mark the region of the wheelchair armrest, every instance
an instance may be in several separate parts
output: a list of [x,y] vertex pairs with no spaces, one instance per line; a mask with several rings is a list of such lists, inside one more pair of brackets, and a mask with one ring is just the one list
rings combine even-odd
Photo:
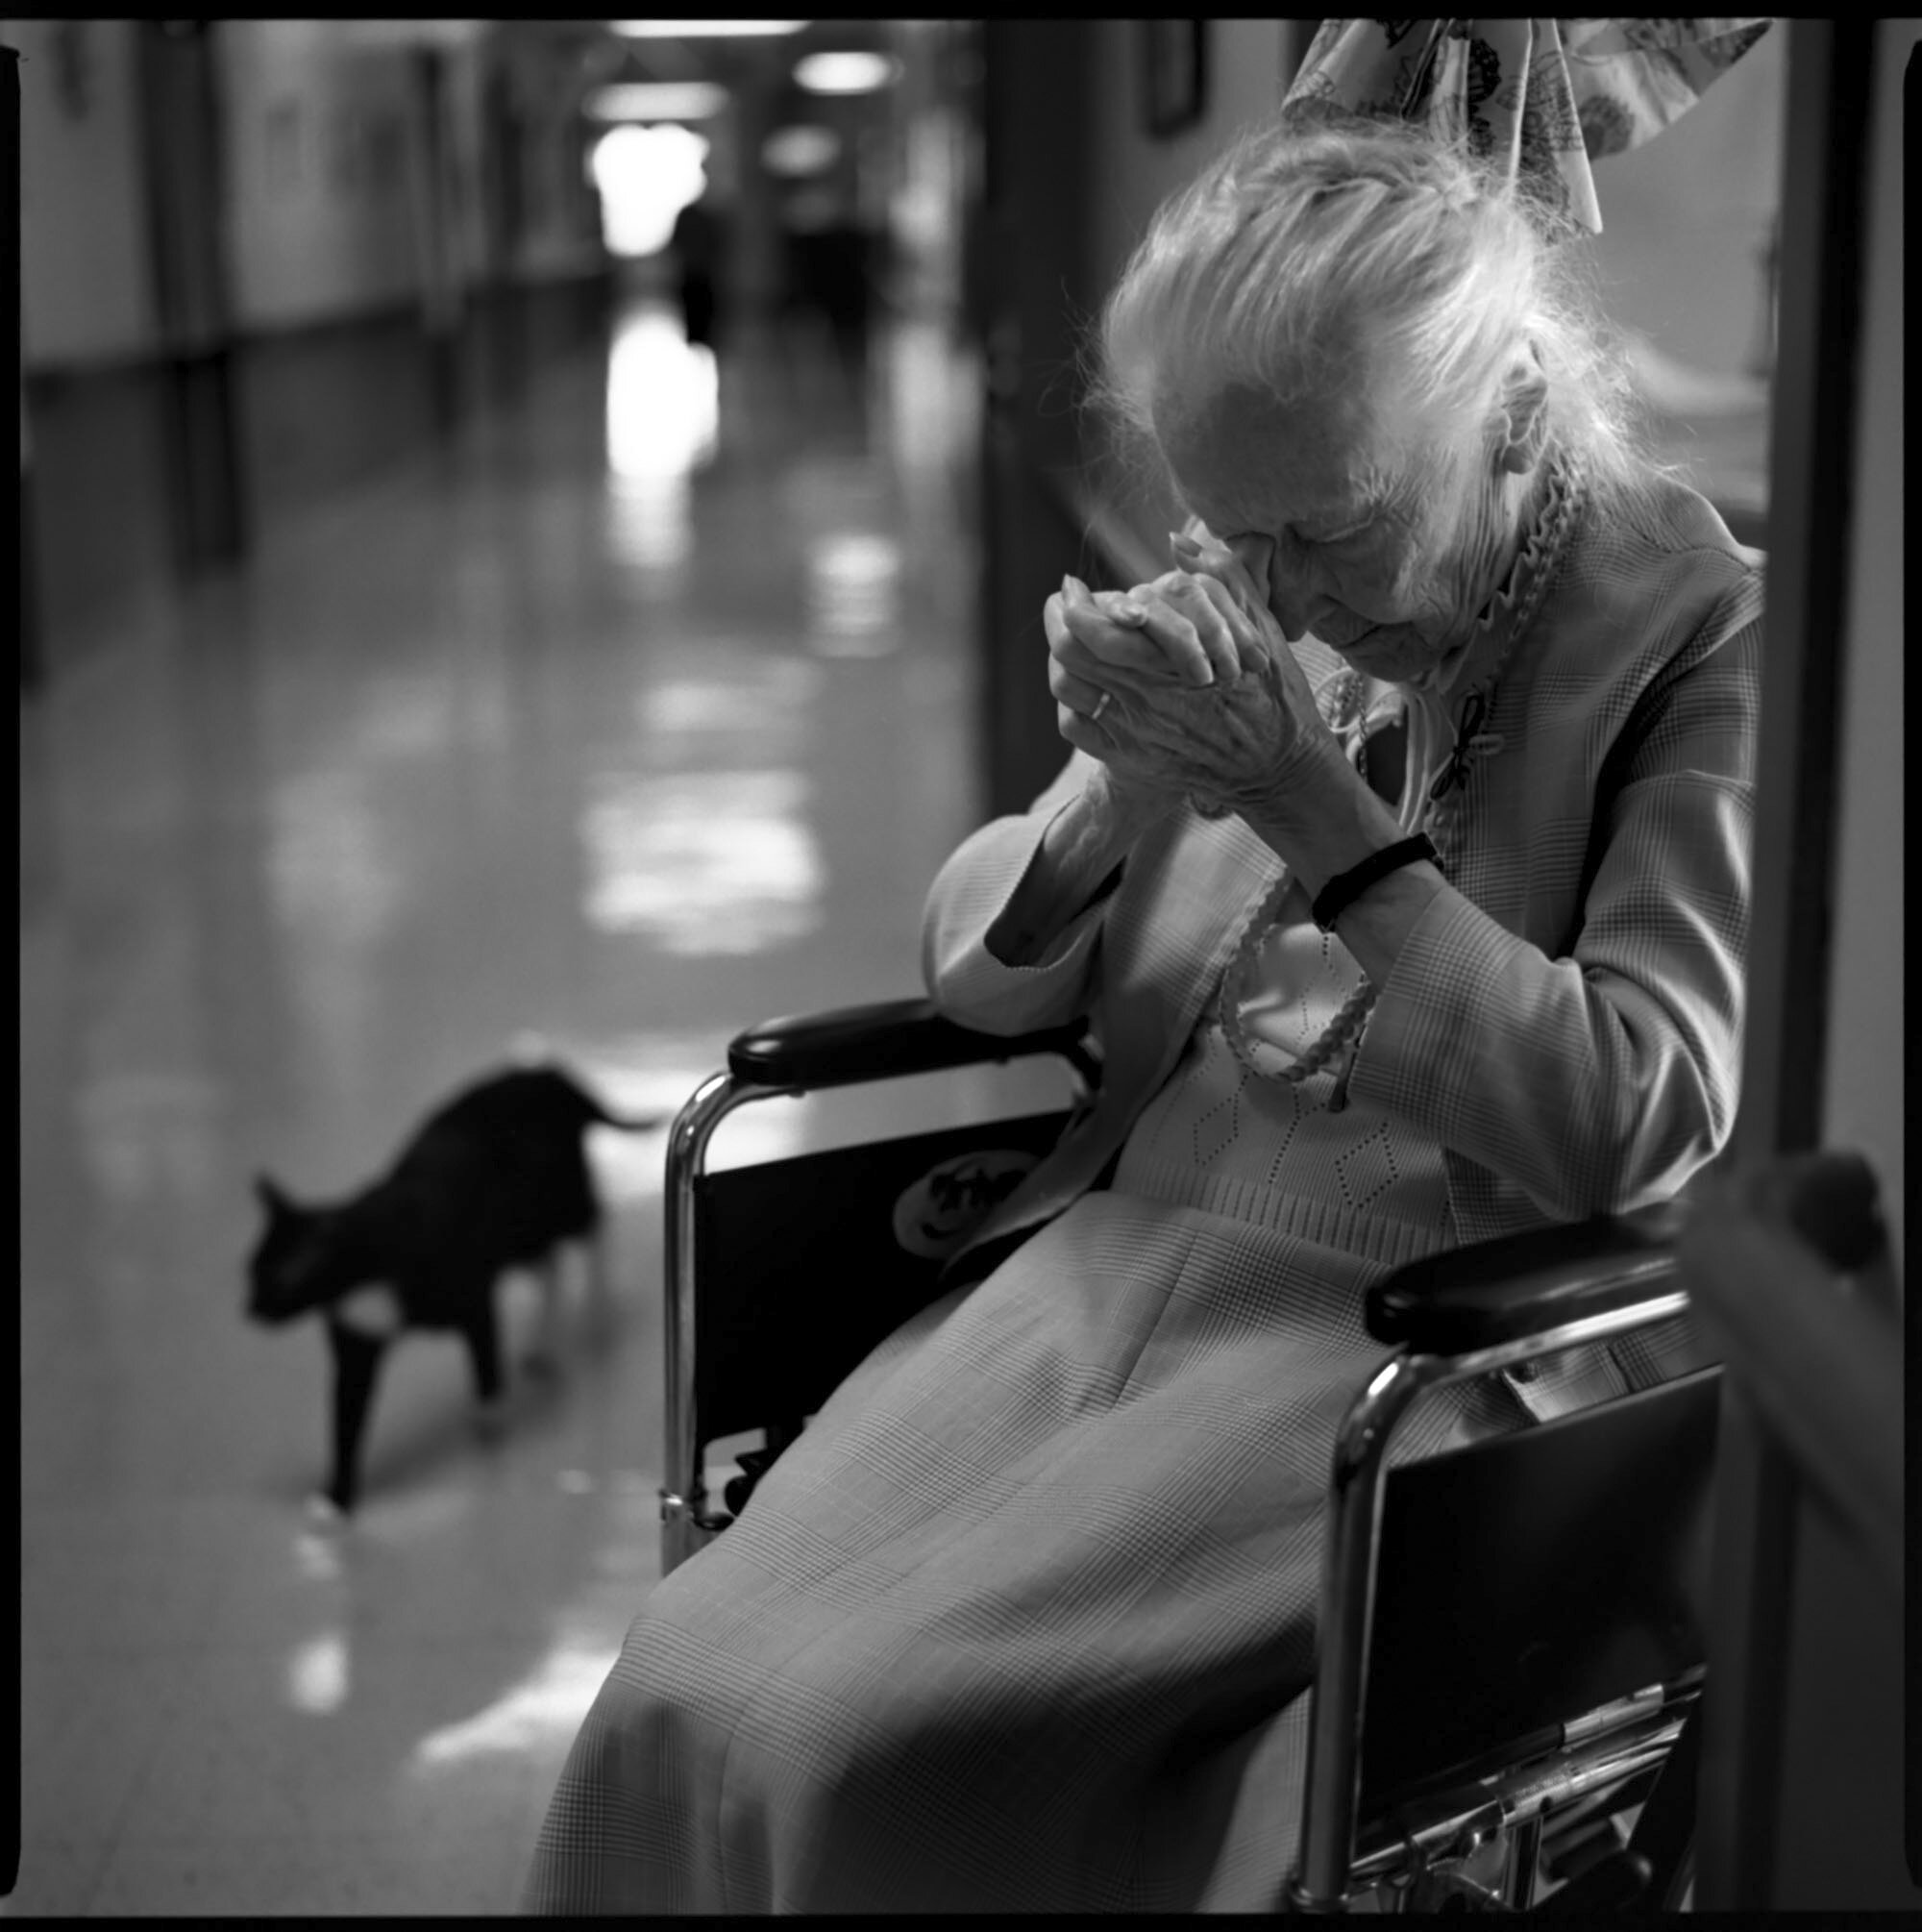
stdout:
[[1062,1027],[1017,1036],[999,1036],[966,1028],[941,1014],[930,999],[916,998],[847,1007],[764,1022],[738,1034],[727,1048],[727,1069],[735,1080],[777,1088],[817,1089],[1049,1053],[1065,1056],[1086,1075],[1091,1065],[1081,1044],[1088,1026],[1084,1018]]
[[1401,1267],[1368,1291],[1365,1323],[1371,1337],[1418,1354],[1457,1355],[1531,1338],[1581,1318],[1618,1311],[1674,1289],[1677,1269],[1675,1251],[1687,1212],[1681,1201],[1668,1201],[1623,1216],[1601,1216],[1471,1245]]

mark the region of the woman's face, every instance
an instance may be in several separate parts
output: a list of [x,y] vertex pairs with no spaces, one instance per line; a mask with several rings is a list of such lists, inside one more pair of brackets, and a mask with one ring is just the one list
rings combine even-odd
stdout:
[[1163,425],[1162,446],[1187,506],[1239,557],[1290,637],[1310,631],[1364,673],[1392,681],[1417,676],[1466,637],[1508,565],[1521,503],[1478,426],[1453,430],[1405,415],[1385,421],[1370,406],[1366,384],[1357,397],[1324,396],[1287,409],[1249,391],[1230,391]]

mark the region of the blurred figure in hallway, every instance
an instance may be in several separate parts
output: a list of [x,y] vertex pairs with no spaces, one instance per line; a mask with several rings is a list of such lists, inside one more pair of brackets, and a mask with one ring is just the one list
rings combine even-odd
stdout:
[[728,231],[711,181],[706,181],[699,197],[682,208],[675,221],[670,245],[676,260],[678,295],[687,343],[715,349],[724,308],[721,293]]
[[783,323],[810,328],[818,319],[831,341],[836,362],[854,399],[863,393],[870,334],[873,281],[871,236],[844,197],[825,186],[811,186],[792,194],[782,209],[782,217],[787,235],[787,283]]

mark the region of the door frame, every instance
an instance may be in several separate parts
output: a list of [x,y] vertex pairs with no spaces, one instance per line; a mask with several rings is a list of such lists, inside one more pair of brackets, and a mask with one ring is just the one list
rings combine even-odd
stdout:
[[[1767,578],[1753,863],[1754,891],[1740,1109],[1724,1169],[1752,1173],[1821,1142],[1839,803],[1840,733],[1851,587],[1859,370],[1863,328],[1866,169],[1873,101],[1874,21],[1797,19],[1777,23],[1786,34],[1778,348],[1772,393]],[[1698,1816],[1700,1909],[1766,1909],[1772,1897],[1801,1490],[1794,1467],[1739,1388],[1725,1383],[1718,1458],[1716,1544]]]

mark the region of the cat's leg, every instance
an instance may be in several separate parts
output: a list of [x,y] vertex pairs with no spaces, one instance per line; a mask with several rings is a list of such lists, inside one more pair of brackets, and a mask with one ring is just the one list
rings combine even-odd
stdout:
[[613,1310],[606,1224],[603,1222],[589,1228],[582,1238],[580,1251],[586,1282],[586,1308],[589,1330],[597,1340],[605,1341],[612,1332]]
[[470,1357],[476,1396],[475,1424],[479,1432],[487,1437],[497,1433],[505,1416],[501,1370],[496,1288],[491,1285],[477,1300],[475,1312],[461,1329]]
[[360,1449],[378,1370],[386,1343],[385,1337],[360,1331],[330,1317],[326,1325],[333,1357],[333,1474],[323,1500],[343,1515],[351,1512],[357,1499]]
[[533,1344],[524,1358],[524,1366],[530,1375],[543,1377],[555,1374],[560,1360],[562,1261],[560,1247],[557,1243],[532,1269],[539,1286],[541,1302],[539,1324]]

